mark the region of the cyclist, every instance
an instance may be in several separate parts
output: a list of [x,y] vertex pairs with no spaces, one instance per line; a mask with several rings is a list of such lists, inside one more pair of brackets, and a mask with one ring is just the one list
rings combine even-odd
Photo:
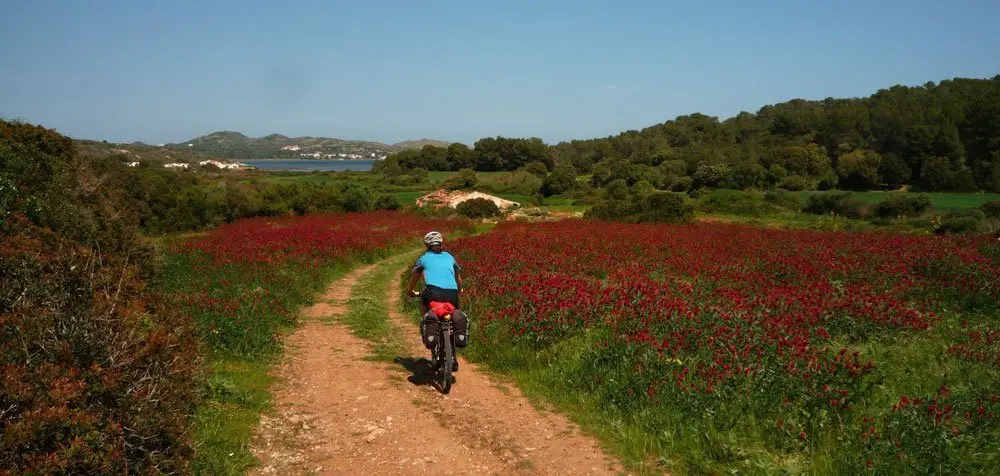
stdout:
[[[451,254],[443,250],[443,235],[435,230],[425,234],[424,241],[427,251],[417,259],[411,274],[408,286],[408,293],[415,297],[421,297],[422,315],[427,312],[432,301],[451,303],[456,308],[460,308],[459,297],[462,288],[462,284],[459,264]],[[422,276],[426,285],[422,292],[415,291],[416,284]]]
[[[431,302],[447,302],[452,304],[456,309],[460,308],[459,295],[462,289],[461,268],[453,256],[449,253],[443,250],[443,235],[435,230],[425,234],[424,241],[427,251],[418,258],[412,270],[408,285],[408,295],[421,298],[421,315],[427,316]],[[422,276],[425,286],[422,292],[415,291],[416,284]],[[458,371],[458,363],[457,358],[453,364],[453,371]],[[460,315],[463,319],[465,314],[458,312],[452,315],[457,319]],[[458,337],[465,342],[465,336],[464,332]],[[430,325],[435,326],[434,320],[430,318]],[[424,317],[424,324],[428,324],[428,318]],[[429,341],[425,341],[425,345],[430,346]],[[466,324],[462,318],[462,324]]]

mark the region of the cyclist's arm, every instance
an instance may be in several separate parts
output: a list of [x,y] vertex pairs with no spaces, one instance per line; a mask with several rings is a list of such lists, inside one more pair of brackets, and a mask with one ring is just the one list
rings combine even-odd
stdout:
[[418,257],[416,264],[415,262],[413,266],[413,271],[410,272],[410,282],[406,286],[406,294],[411,295],[416,289],[417,283],[423,275],[424,271],[424,265]]
[[462,293],[463,287],[463,283],[461,275],[461,268],[456,262],[455,269],[455,276],[458,287],[458,291]]
[[422,275],[423,267],[419,264],[414,267],[411,273],[407,288],[407,294],[412,295],[418,282]]

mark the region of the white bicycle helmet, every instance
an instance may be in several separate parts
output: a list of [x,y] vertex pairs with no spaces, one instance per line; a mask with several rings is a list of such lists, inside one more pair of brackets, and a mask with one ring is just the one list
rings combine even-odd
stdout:
[[443,238],[442,234],[436,231],[431,231],[424,236],[424,241],[425,245],[430,246],[443,244]]

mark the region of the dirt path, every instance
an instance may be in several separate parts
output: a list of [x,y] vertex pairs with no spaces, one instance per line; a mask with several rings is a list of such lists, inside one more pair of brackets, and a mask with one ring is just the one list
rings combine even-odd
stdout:
[[422,384],[428,353],[423,349],[416,326],[396,312],[400,295],[392,285],[386,295],[392,323],[403,329],[411,351],[392,364],[371,361],[368,343],[352,335],[347,327],[332,318],[347,311],[346,303],[353,284],[377,265],[361,267],[332,285],[319,302],[303,311],[304,323],[286,340],[287,354],[278,372],[274,393],[275,413],[263,416],[254,441],[254,451],[262,463],[253,474],[337,474],[391,475],[406,474],[560,474],[621,474],[620,465],[603,453],[596,441],[581,434],[565,417],[536,411],[516,388],[495,382],[462,359],[451,394],[443,395],[430,386]]

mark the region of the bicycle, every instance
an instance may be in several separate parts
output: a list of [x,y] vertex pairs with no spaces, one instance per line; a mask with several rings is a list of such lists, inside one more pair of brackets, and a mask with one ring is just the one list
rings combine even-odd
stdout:
[[[435,368],[435,381],[443,394],[449,394],[453,379],[452,374],[455,361],[455,348],[454,335],[452,319],[452,313],[444,316],[436,316],[438,325],[438,337],[434,346],[431,350],[432,355],[431,360]],[[419,297],[419,293],[416,293],[410,297]],[[434,301],[429,304],[433,305]]]

